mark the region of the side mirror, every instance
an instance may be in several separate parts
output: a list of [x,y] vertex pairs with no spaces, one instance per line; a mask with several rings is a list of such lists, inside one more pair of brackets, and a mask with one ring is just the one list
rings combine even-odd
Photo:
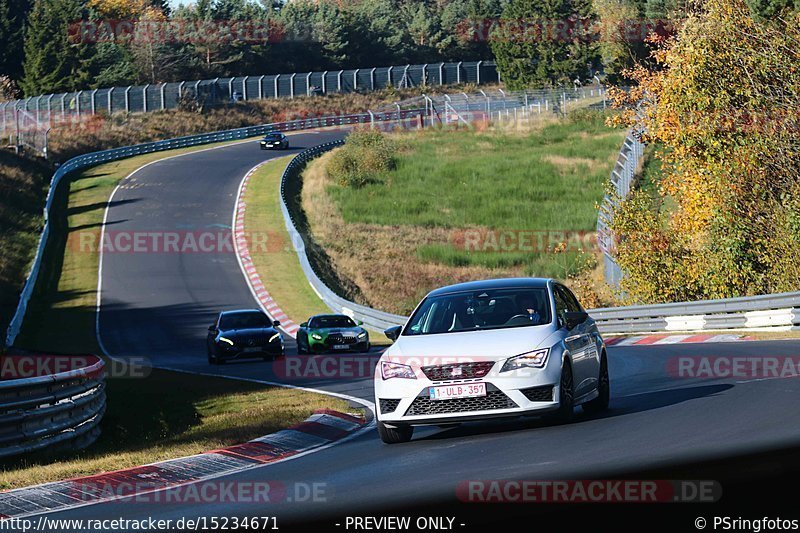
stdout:
[[275,327],[279,327],[281,323],[277,320],[273,320],[272,323],[273,326]]
[[216,329],[216,325],[214,324],[212,324],[208,329],[209,332],[214,332]]
[[588,319],[588,314],[585,312],[567,312],[564,314],[566,322],[566,327],[571,330]]
[[356,323],[358,326],[362,326],[364,324],[363,321],[359,320],[357,320]]
[[385,330],[384,333],[391,341],[396,341],[400,334],[403,326],[394,326]]
[[308,322],[304,322],[300,324],[299,327],[305,328],[308,327]]

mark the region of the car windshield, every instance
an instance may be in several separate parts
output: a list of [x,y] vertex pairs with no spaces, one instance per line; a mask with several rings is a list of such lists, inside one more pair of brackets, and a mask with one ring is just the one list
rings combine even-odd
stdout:
[[550,323],[550,304],[547,290],[543,288],[514,288],[512,289],[500,289],[472,292],[461,292],[426,298],[410,319],[402,335],[420,335],[532,326]]
[[281,138],[281,134],[267,134],[264,139],[267,140],[280,140]]
[[355,327],[356,325],[351,318],[344,316],[322,316],[313,318],[310,323],[310,328],[336,328]]
[[236,313],[228,313],[221,316],[220,323],[220,329],[224,330],[239,329],[260,328],[271,327],[271,322],[265,314],[258,312],[240,312]]

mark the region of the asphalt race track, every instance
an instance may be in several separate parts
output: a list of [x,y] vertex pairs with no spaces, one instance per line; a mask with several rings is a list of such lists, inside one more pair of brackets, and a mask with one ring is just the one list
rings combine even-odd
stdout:
[[[679,530],[694,531],[696,527],[681,514],[709,516],[730,508],[747,511],[740,478],[762,474],[767,479],[792,471],[798,460],[789,452],[794,463],[754,458],[757,452],[800,448],[800,380],[788,379],[679,378],[670,369],[678,356],[793,356],[798,354],[798,340],[616,347],[608,348],[612,391],[611,410],[599,418],[578,414],[573,424],[559,426],[536,420],[466,424],[455,428],[419,428],[410,444],[385,446],[372,429],[347,442],[316,453],[231,476],[237,482],[280,480],[289,487],[294,483],[324,483],[326,502],[286,501],[274,505],[110,502],[52,514],[61,518],[173,517],[278,515],[278,526],[312,520],[332,531],[345,531],[344,516],[396,512],[409,514],[449,512],[456,517],[456,530],[467,530],[485,521],[497,522],[527,512],[548,516],[552,509],[530,505],[499,509],[485,505],[459,506],[455,495],[458,485],[469,480],[514,479],[549,480],[651,475],[668,478],[720,480],[723,498],[719,504],[680,504],[665,503],[631,507],[631,517],[646,512]],[[268,381],[285,380],[280,364],[255,361],[213,366],[206,364],[205,331],[219,310],[256,306],[234,254],[178,253],[157,254],[113,253],[104,255],[99,323],[102,342],[110,356],[147,356],[155,366]],[[168,159],[145,167],[118,189],[109,208],[106,231],[191,231],[230,225],[237,189],[244,174],[257,163],[286,153],[260,151],[254,141]],[[371,375],[350,377],[326,376],[291,381],[296,384],[350,395],[372,401]],[[343,132],[320,132],[291,135],[292,152],[344,136]],[[766,482],[749,488],[763,500],[779,502],[782,491]],[[579,508],[587,516],[599,516],[598,505]],[[569,516],[573,507],[557,507],[558,517]],[[261,273],[269,289],[269,274]]]

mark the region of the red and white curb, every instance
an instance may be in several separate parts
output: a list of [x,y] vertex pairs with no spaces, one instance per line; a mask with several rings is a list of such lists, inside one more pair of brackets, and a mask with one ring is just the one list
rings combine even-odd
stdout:
[[659,345],[685,343],[701,343],[730,342],[750,340],[750,338],[742,335],[732,334],[687,334],[683,335],[647,335],[624,337],[608,337],[604,339],[606,346]]
[[246,203],[244,199],[251,176],[263,165],[270,161],[264,161],[251,169],[245,174],[238,191],[232,227],[235,252],[240,265],[252,293],[263,309],[274,320],[281,321],[281,327],[288,335],[295,337],[299,326],[291,320],[277,304],[267,290],[253,262],[249,251],[245,228]]
[[[18,518],[90,505],[115,500],[139,501],[142,496],[202,482],[260,466],[281,461],[325,447],[349,437],[366,425],[364,418],[329,410],[320,410],[300,424],[245,443],[200,454],[107,473],[0,492],[0,519]],[[217,496],[224,487],[203,488],[205,493]],[[169,502],[168,494],[161,499]]]

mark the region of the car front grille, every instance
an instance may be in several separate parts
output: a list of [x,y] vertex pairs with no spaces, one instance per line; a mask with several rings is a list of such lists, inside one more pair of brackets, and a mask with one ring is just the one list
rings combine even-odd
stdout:
[[328,345],[351,344],[355,344],[357,341],[357,337],[352,335],[344,335],[337,333],[332,333],[334,334],[329,334],[326,341]]
[[484,361],[480,362],[474,362],[458,363],[443,365],[427,366],[421,368],[426,377],[432,381],[442,381],[481,378],[488,374],[495,363],[490,361]]
[[380,399],[379,401],[381,414],[385,414],[393,412],[396,410],[401,400],[399,399]]
[[519,407],[516,403],[493,385],[487,383],[487,395],[483,397],[457,398],[442,400],[430,400],[427,389],[415,399],[404,415],[411,416],[447,414],[514,408]]
[[548,402],[553,401],[553,386],[540,386],[519,390],[530,401],[535,401]]

